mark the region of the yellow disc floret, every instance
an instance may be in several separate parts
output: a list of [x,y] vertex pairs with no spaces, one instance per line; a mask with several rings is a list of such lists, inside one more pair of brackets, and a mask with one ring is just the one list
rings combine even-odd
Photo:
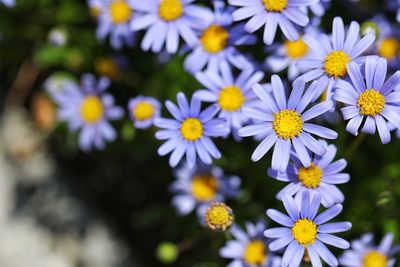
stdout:
[[385,98],[379,91],[372,89],[367,89],[361,94],[360,95],[357,102],[357,106],[360,108],[360,112],[362,115],[369,116],[375,116],[381,113],[385,105]]
[[246,246],[243,258],[248,265],[255,266],[253,265],[260,266],[266,262],[267,256],[266,246],[265,243],[259,240],[254,240],[250,242]]
[[144,101],[137,103],[137,104],[133,109],[132,113],[135,120],[142,121],[150,119],[153,117],[155,111],[154,106],[150,103],[146,101]]
[[386,267],[387,265],[387,258],[385,255],[378,251],[373,250],[373,251],[368,252],[363,258],[363,267]]
[[159,15],[163,20],[168,21],[172,21],[177,19],[183,15],[184,9],[183,5],[181,1],[182,0],[161,0],[159,6]]
[[308,167],[306,168],[304,167],[299,169],[298,176],[299,179],[305,187],[311,188],[315,188],[319,186],[320,185],[323,174],[323,173],[322,169],[313,163]]
[[240,109],[243,105],[245,100],[245,98],[240,88],[234,85],[231,85],[224,88],[220,91],[219,96],[218,102],[222,110],[229,111],[236,111]]
[[289,40],[285,42],[285,46],[287,53],[288,57],[292,58],[293,59],[298,59],[302,58],[306,55],[308,51],[308,47],[306,43],[301,39],[299,39],[295,41],[289,41]]
[[230,207],[223,203],[217,202],[216,202],[211,204],[211,205],[206,211],[205,215],[205,219],[206,223],[210,229],[215,230],[219,230],[226,231],[233,223],[233,213]]
[[115,24],[120,24],[128,22],[131,17],[132,13],[132,10],[128,4],[125,0],[116,0],[111,3],[109,7],[112,22]]
[[273,128],[278,137],[282,138],[283,139],[291,139],[299,135],[302,131],[303,122],[299,113],[293,110],[285,109],[287,110],[282,110],[274,115]]
[[192,181],[192,185],[191,190],[193,196],[199,201],[205,202],[210,201],[215,198],[218,188],[218,180],[213,176],[208,175],[206,176],[195,176]]
[[300,244],[306,246],[309,244],[313,244],[316,239],[317,235],[317,225],[312,221],[308,219],[298,219],[300,220],[296,221],[292,228],[292,234],[295,240]]
[[187,118],[182,122],[180,130],[182,137],[187,141],[195,141],[199,139],[203,136],[203,126],[200,120],[196,118]]
[[399,53],[400,49],[400,45],[399,41],[395,38],[385,38],[387,39],[383,39],[378,45],[378,54],[383,57],[389,60],[391,60],[395,58]]
[[103,116],[104,112],[104,108],[103,104],[99,98],[100,97],[94,96],[87,96],[82,102],[80,106],[80,111],[83,121],[89,124],[93,124],[99,121]]
[[336,78],[343,78],[347,73],[347,63],[351,61],[351,57],[342,50],[338,50],[340,51],[333,51],[327,55],[325,59],[324,66],[325,72],[329,75]]
[[288,2],[287,0],[262,0],[263,3],[266,9],[267,10],[271,12],[280,12],[284,10],[287,6]]
[[228,31],[224,28],[218,25],[213,24],[205,30],[201,36],[200,41],[203,47],[207,52],[216,54],[223,50],[227,46],[228,42],[229,35]]

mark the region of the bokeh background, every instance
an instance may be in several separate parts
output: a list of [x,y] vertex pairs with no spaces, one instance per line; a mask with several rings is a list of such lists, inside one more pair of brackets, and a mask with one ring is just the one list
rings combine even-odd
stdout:
[[[210,231],[199,224],[195,214],[180,218],[172,206],[168,187],[174,179],[167,157],[161,158],[156,154],[160,142],[154,138],[155,128],[143,131],[135,130],[128,117],[114,124],[119,134],[118,140],[108,145],[104,151],[84,153],[79,150],[75,136],[67,131],[66,125],[56,122],[55,107],[43,91],[49,77],[70,77],[77,80],[85,72],[110,76],[113,82],[110,91],[116,98],[118,104],[125,107],[127,99],[142,94],[155,97],[161,101],[175,98],[177,92],[182,91],[189,93],[200,88],[198,82],[183,69],[183,56],[144,53],[137,47],[115,51],[106,43],[97,42],[95,35],[96,22],[91,15],[84,0],[19,0],[14,8],[0,7],[0,262],[0,266],[11,267],[33,266],[44,267],[76,267],[174,266],[213,267],[224,266],[229,262],[219,257],[218,252],[229,235]],[[339,138],[332,142],[338,146],[337,158],[347,158],[351,182],[340,186],[346,197],[344,211],[338,219],[352,221],[353,229],[342,236],[348,239],[356,238],[367,232],[374,232],[378,238],[389,231],[395,233],[395,242],[400,243],[400,140],[395,139],[388,145],[382,145],[378,136],[352,136],[345,131],[343,122],[333,126],[339,133]],[[268,208],[283,208],[274,196],[285,184],[267,177],[266,172],[270,157],[254,164],[249,158],[257,143],[249,138],[239,143],[232,139],[216,140],[224,157],[216,162],[226,173],[239,175],[242,179],[242,192],[238,199],[227,202],[233,209],[238,223],[267,219],[264,211]],[[382,1],[367,1],[355,2],[334,0],[331,9],[322,19],[322,24],[329,32],[333,16],[341,16],[346,24],[352,20],[363,21],[383,11],[394,21],[395,14],[388,12]],[[260,61],[266,57],[262,43],[244,50]],[[269,81],[271,75],[267,73],[265,81]],[[173,247],[179,251],[176,258]],[[210,1],[198,1],[206,5]]]

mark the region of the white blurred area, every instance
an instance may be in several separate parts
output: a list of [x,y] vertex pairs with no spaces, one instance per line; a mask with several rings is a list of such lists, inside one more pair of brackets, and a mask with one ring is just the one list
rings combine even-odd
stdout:
[[[93,213],[68,194],[68,191],[53,178],[56,171],[56,166],[47,153],[42,135],[37,132],[23,109],[9,108],[4,112],[0,122],[0,266],[9,267],[118,267],[134,266],[129,260],[129,256],[125,245],[114,236],[102,221],[94,216]],[[21,188],[34,188],[28,198],[21,192]]]

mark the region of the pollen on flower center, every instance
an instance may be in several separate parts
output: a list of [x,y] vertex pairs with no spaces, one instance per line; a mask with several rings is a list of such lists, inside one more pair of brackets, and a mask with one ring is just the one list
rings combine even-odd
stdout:
[[222,110],[229,111],[233,112],[238,110],[243,106],[245,99],[245,98],[241,90],[241,89],[234,85],[231,85],[224,88],[220,91],[219,96],[218,102]]
[[253,240],[247,244],[243,257],[245,262],[249,265],[254,266],[261,266],[266,261],[267,257],[266,245],[262,241],[258,240]]
[[285,109],[287,110],[282,110],[274,115],[273,128],[278,137],[282,138],[283,139],[291,139],[299,135],[302,131],[303,122],[299,113],[293,110]]
[[287,6],[287,0],[262,0],[263,3],[266,9],[267,10],[273,12],[280,12],[284,10]]
[[205,50],[210,53],[218,53],[223,50],[227,46],[228,42],[229,34],[227,30],[226,31],[223,27],[214,24],[207,28],[203,33],[200,39],[202,45]]
[[163,20],[168,21],[172,21],[177,19],[183,15],[184,8],[182,3],[181,0],[161,0],[159,6],[159,15]]
[[210,229],[215,230],[220,230],[224,231],[226,230],[232,225],[233,221],[233,214],[232,209],[225,204],[220,202],[216,202],[211,204],[211,205],[206,211],[205,215],[205,219],[206,223]]
[[322,169],[313,163],[308,167],[306,168],[304,167],[299,169],[298,176],[299,179],[305,187],[311,188],[315,188],[319,186],[320,185],[323,174],[323,173]]
[[363,267],[386,267],[387,265],[387,257],[383,254],[381,252],[377,251],[374,250],[367,253],[363,258]]
[[308,51],[308,47],[306,43],[301,39],[299,39],[295,41],[289,41],[289,40],[285,42],[285,46],[287,53],[288,57],[292,58],[293,59],[297,59],[302,58],[306,55]]
[[195,141],[199,139],[203,136],[203,126],[200,120],[196,118],[188,118],[182,122],[180,130],[182,137],[187,141]]
[[340,51],[333,51],[329,54],[327,56],[325,59],[324,66],[325,72],[329,75],[336,78],[343,78],[347,73],[347,63],[351,61],[351,57],[342,50],[338,50]]
[[313,244],[316,239],[317,235],[317,225],[312,221],[308,219],[298,219],[300,220],[296,221],[292,228],[292,234],[295,240],[300,244],[305,246],[309,244]]
[[125,23],[130,19],[132,14],[132,10],[128,4],[125,0],[117,0],[113,2],[112,2],[109,7],[110,12],[112,21],[115,24],[120,24]]
[[383,39],[378,46],[378,54],[383,57],[389,60],[391,60],[395,58],[399,53],[400,49],[400,45],[399,41],[395,38],[385,38],[387,39]]
[[385,98],[379,91],[372,89],[367,89],[361,94],[360,95],[357,102],[357,106],[360,108],[360,112],[362,115],[369,116],[375,116],[381,113],[385,105]]
[[214,176],[208,175],[206,176],[195,176],[192,181],[191,190],[193,196],[199,201],[205,202],[210,201],[215,198],[218,188],[218,181]]
[[84,121],[85,122],[91,124],[98,122],[103,116],[104,112],[104,107],[100,99],[96,96],[87,96],[82,102],[80,106],[80,110],[81,116]]
[[154,113],[154,106],[150,103],[146,101],[145,101],[138,103],[134,108],[132,112],[133,112],[133,116],[135,120],[142,121],[147,120],[153,117]]

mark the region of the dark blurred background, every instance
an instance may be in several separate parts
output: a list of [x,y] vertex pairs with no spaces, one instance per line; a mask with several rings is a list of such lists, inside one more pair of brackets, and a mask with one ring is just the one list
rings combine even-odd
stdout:
[[[110,92],[116,96],[118,104],[125,107],[127,99],[142,94],[155,97],[161,101],[175,98],[177,91],[192,92],[201,87],[183,68],[182,56],[155,55],[142,52],[138,47],[115,52],[105,43],[99,43],[95,37],[96,22],[90,15],[84,0],[19,0],[15,8],[0,7],[0,98],[1,106],[0,145],[0,266],[12,267],[29,266],[51,267],[84,266],[162,266],[168,263],[174,266],[216,267],[226,265],[227,261],[219,257],[218,250],[226,242],[227,234],[211,232],[199,225],[195,214],[180,218],[172,206],[168,187],[174,178],[166,157],[162,158],[157,155],[157,149],[160,144],[154,137],[155,128],[139,132],[127,118],[114,124],[120,136],[117,142],[108,145],[104,151],[83,154],[78,148],[75,135],[68,133],[66,126],[55,122],[55,108],[43,91],[50,77],[70,77],[77,79],[86,72],[110,76],[113,81]],[[374,232],[378,238],[389,231],[395,233],[395,242],[400,243],[400,141],[395,139],[388,145],[382,145],[378,137],[361,135],[354,137],[345,132],[343,123],[334,126],[340,137],[332,143],[338,146],[337,158],[348,159],[347,172],[351,174],[351,182],[338,187],[345,193],[344,211],[338,219],[352,221],[353,229],[342,236],[350,240],[368,232]],[[224,169],[226,173],[239,175],[242,179],[242,192],[238,199],[227,202],[233,209],[238,223],[266,219],[265,210],[269,208],[283,208],[274,196],[285,184],[268,177],[265,173],[271,158],[266,158],[257,163],[251,162],[250,156],[257,143],[248,138],[239,143],[231,139],[216,141],[224,156],[215,163]],[[329,31],[333,16],[340,15],[347,22],[354,20],[362,21],[386,9],[381,1],[354,3],[347,1],[333,1],[333,5],[321,24]],[[266,57],[261,44],[245,51],[261,61]],[[65,38],[65,44],[61,46],[54,44],[54,31]],[[392,20],[396,14],[388,13]],[[179,253],[175,258],[174,247]],[[206,4],[210,1],[199,1]]]

